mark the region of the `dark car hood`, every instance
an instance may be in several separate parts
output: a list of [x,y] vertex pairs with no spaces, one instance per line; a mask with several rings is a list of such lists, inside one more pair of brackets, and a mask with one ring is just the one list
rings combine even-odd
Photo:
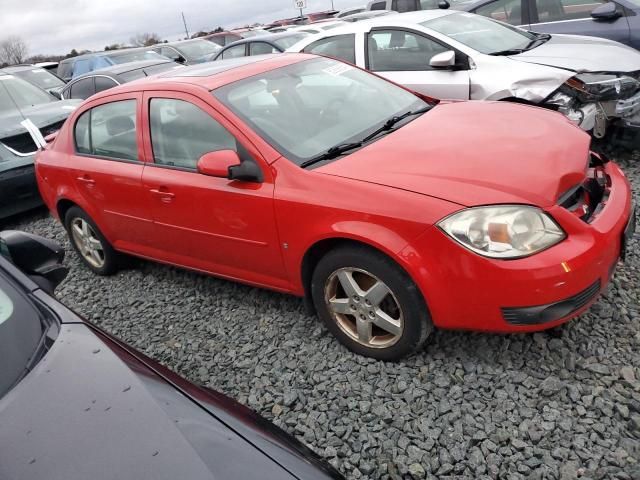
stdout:
[[108,338],[95,333],[86,324],[64,324],[55,343],[46,356],[24,380],[0,401],[0,479],[27,479],[70,480],[77,479],[198,480],[245,479],[280,480],[296,478],[211,414],[197,402],[184,394]]
[[508,57],[515,60],[561,68],[579,72],[634,72],[640,70],[640,52],[635,49],[607,39],[589,36],[563,35],[554,34],[547,42],[533,49],[520,54]]
[[82,102],[81,100],[65,100],[36,105],[20,110],[14,110],[4,113],[0,113],[0,139],[26,132],[26,129],[19,123],[28,118],[38,127],[42,128],[66,119]]
[[317,172],[365,181],[431,196],[468,206],[503,203],[526,203],[543,207],[553,205],[560,195],[583,180],[586,173],[590,137],[560,114],[540,108],[500,102],[459,102],[455,103],[442,103],[407,125],[358,151],[319,168]]

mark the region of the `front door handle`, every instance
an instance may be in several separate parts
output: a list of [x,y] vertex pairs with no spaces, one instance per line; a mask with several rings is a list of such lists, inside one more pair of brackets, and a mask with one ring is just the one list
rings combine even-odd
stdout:
[[150,192],[154,195],[160,197],[160,200],[165,203],[170,203],[176,195],[166,190],[165,189],[161,187],[160,189],[150,189]]

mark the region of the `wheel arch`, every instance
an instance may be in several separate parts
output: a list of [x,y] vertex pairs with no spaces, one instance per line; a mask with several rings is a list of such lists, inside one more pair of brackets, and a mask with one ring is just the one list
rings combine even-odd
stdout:
[[315,309],[311,297],[311,283],[314,270],[320,260],[329,252],[337,248],[349,246],[359,247],[378,252],[388,257],[392,260],[417,284],[414,277],[400,257],[391,250],[382,245],[371,242],[366,239],[347,236],[332,236],[318,240],[309,247],[304,253],[300,267],[301,280],[304,293],[305,305],[307,309],[310,313],[315,313]]

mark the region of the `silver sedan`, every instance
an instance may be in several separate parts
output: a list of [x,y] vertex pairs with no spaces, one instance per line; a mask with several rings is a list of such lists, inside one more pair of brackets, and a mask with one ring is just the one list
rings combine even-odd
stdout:
[[386,16],[352,24],[309,37],[291,47],[288,51],[313,53],[338,58],[374,72],[420,93],[441,99],[504,100],[544,106],[561,112],[583,129],[598,138],[604,137],[609,124],[640,129],[640,52],[616,42],[600,38],[565,35],[536,34],[478,15],[450,10],[430,10]]

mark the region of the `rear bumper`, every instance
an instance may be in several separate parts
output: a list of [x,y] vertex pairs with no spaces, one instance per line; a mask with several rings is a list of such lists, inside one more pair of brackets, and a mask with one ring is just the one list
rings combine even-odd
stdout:
[[42,200],[39,193],[35,176],[34,165],[30,164],[13,168],[0,173],[0,218],[5,218],[9,216],[29,210],[42,205]]
[[622,236],[629,219],[631,210],[631,194],[629,185],[621,170],[611,162],[605,167],[612,183],[609,197],[603,209],[589,225],[561,207],[555,206],[547,210],[566,231],[568,237],[556,246],[527,258],[508,261],[494,260],[477,255],[454,242],[436,227],[432,227],[420,238],[401,253],[426,300],[434,323],[437,327],[498,332],[516,332],[542,330],[565,322],[584,312],[607,286],[620,257]]

